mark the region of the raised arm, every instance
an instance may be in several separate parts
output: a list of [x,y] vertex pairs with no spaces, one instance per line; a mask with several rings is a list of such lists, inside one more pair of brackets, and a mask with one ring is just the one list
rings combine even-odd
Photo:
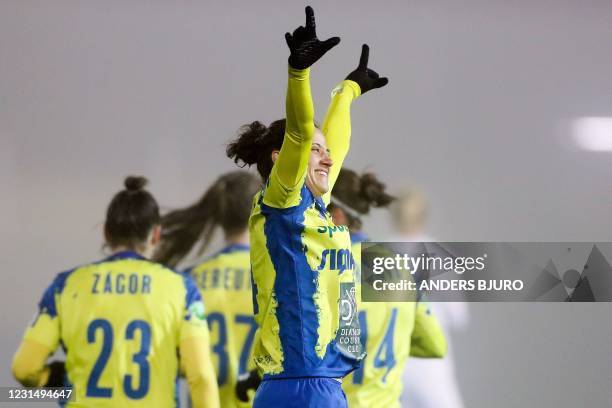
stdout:
[[337,36],[324,41],[317,40],[314,13],[311,7],[306,7],[306,25],[298,27],[292,34],[286,33],[285,37],[291,53],[289,59],[289,75],[286,102],[286,119],[285,132],[283,144],[272,170],[264,198],[264,203],[277,208],[287,208],[297,205],[301,186],[307,169],[314,130],[314,110],[309,81],[310,67],[329,50],[340,42]]
[[333,164],[329,171],[328,179],[329,185],[329,191],[323,195],[323,200],[326,206],[329,204],[333,187],[337,179],[344,160],[349,151],[351,131],[350,111],[350,107],[353,100],[360,96],[361,92],[359,85],[353,81],[349,80],[345,80],[335,88],[332,93],[332,99],[322,126],[321,130],[325,137]]
[[337,179],[350,145],[351,128],[350,117],[350,107],[353,100],[372,89],[385,86],[388,82],[388,78],[380,78],[376,72],[367,68],[369,57],[369,45],[363,44],[358,68],[350,73],[347,77],[332,93],[332,99],[325,118],[322,129],[331,158],[334,163],[330,170],[328,178],[329,182],[329,191],[322,196],[325,204],[329,204],[333,187]]
[[309,69],[297,70],[289,67],[289,75],[286,102],[286,120],[284,140],[281,149],[270,174],[269,183],[264,196],[264,202],[268,205],[279,208],[284,208],[296,205],[295,201],[299,196],[299,189],[307,168],[314,129],[314,113],[309,80]]

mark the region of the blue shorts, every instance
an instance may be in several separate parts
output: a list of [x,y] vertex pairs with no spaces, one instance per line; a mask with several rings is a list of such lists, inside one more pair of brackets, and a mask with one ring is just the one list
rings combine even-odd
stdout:
[[341,383],[333,378],[311,377],[313,378],[279,379],[263,380],[257,390],[254,401],[253,408],[276,408],[280,407],[287,408],[348,408],[346,397],[341,387]]

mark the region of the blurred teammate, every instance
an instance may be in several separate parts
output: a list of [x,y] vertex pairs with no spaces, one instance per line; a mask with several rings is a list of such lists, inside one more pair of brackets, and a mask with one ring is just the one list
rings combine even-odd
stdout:
[[[393,408],[400,406],[400,397],[402,390],[402,373],[409,355],[420,357],[443,357],[446,351],[446,341],[435,316],[431,314],[427,304],[422,302],[361,302],[360,277],[357,276],[357,297],[359,304],[359,318],[361,330],[361,341],[367,352],[367,356],[361,366],[344,380],[343,385],[350,407],[368,408],[375,407]],[[385,186],[371,173],[360,175],[351,170],[342,168],[333,192],[329,209],[336,224],[349,226],[358,276],[361,252],[360,244],[367,239],[362,229],[361,217],[368,214],[372,207],[387,207],[394,198],[385,192]]]
[[[404,406],[418,408],[463,408],[463,404],[454,368],[454,361],[451,342],[449,339],[447,356],[440,360],[432,360],[410,359],[403,374],[404,391],[401,399]],[[392,207],[392,215],[393,225],[398,235],[395,240],[399,241],[420,242],[429,242],[434,240],[425,233],[428,216],[428,205],[426,197],[419,191],[412,189],[401,193]],[[468,319],[467,303],[462,302],[432,302],[430,306],[439,320],[448,338],[450,330],[466,327]]]
[[235,171],[219,177],[198,202],[189,207],[170,212],[162,218],[162,243],[156,257],[159,261],[175,265],[181,262],[199,241],[198,254],[204,252],[217,226],[221,227],[224,233],[225,247],[199,264],[187,270],[200,288],[204,301],[211,333],[211,348],[218,381],[221,406],[227,408],[249,406],[253,403],[240,404],[235,391],[238,376],[256,368],[252,359],[252,348],[256,327],[253,312],[253,299],[251,289],[248,225],[253,197],[261,189],[261,178],[246,171]]
[[[309,80],[309,67],[340,41],[337,37],[321,42],[316,37],[313,10],[307,6],[305,27],[300,27],[285,37],[291,52],[289,59],[289,77],[286,104],[286,120],[275,121],[268,128],[257,122],[247,125],[238,139],[228,146],[228,156],[249,165],[255,164],[266,184],[256,197],[249,224],[254,285],[256,319],[259,327],[255,342],[255,360],[264,377],[255,397],[254,407],[346,407],[346,400],[340,385],[341,378],[357,367],[362,356],[358,333],[358,319],[349,319],[354,325],[341,327],[339,305],[341,298],[354,303],[353,260],[350,250],[350,238],[346,229],[336,227],[326,209],[333,186],[349,147],[351,102],[361,94],[386,84],[386,80],[367,68],[368,48],[364,46],[360,64],[335,91],[328,113],[320,130],[316,129]],[[351,335],[345,334],[348,345],[341,342],[343,334],[342,327]]]
[[[108,207],[104,228],[106,244],[113,253],[108,258],[60,273],[44,293],[37,318],[27,330],[13,361],[13,372],[16,379],[25,386],[74,386],[75,399],[68,406],[125,407],[175,407],[176,381],[180,365],[188,380],[192,399],[196,407],[218,407],[218,391],[209,352],[209,336],[200,295],[192,280],[147,259],[159,241],[161,232],[158,206],[152,195],[144,189],[146,179],[138,177],[128,177],[125,181],[125,189],[116,194]],[[46,365],[46,361],[59,345],[66,352],[65,373],[61,364]]]

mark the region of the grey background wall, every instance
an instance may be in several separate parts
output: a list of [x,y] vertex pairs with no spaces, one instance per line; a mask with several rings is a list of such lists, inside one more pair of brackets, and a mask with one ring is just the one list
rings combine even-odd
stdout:
[[[0,347],[0,385],[14,385],[9,369],[12,354],[43,290],[57,272],[101,256],[101,225],[106,205],[126,174],[143,174],[150,177],[152,190],[166,208],[192,202],[217,175],[234,167],[223,155],[224,145],[241,124],[257,119],[267,122],[283,116],[286,50],[283,34],[303,21],[302,2],[107,1],[89,2],[3,0],[0,5],[0,215],[2,219],[0,293],[2,324]],[[610,116],[612,109],[612,3],[608,1],[446,1],[359,1],[311,2],[317,14],[320,36],[341,35],[342,43],[313,69],[312,84],[319,120],[323,115],[331,88],[356,65],[362,41],[371,44],[371,67],[390,77],[390,86],[359,99],[353,107],[353,145],[347,165],[358,170],[372,169],[394,189],[413,184],[425,190],[432,202],[431,234],[441,240],[612,241],[611,154],[579,151],[570,145],[569,123],[580,116]],[[612,359],[611,307],[606,304],[473,304],[471,326],[455,337],[459,381],[468,407],[609,407]],[[378,212],[366,223],[374,238],[388,235],[387,215]]]

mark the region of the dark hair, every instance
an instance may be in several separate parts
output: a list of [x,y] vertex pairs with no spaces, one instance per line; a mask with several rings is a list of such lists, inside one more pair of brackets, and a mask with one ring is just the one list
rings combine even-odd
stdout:
[[[360,215],[368,214],[372,207],[387,207],[395,198],[385,192],[386,185],[380,182],[373,173],[365,173],[360,175],[350,169],[342,168],[332,191],[332,199],[329,208],[330,210],[337,206],[344,210],[347,207]],[[355,214],[348,211],[344,211],[346,216],[349,221],[349,228],[357,230],[361,229],[362,223],[359,217]]]
[[272,122],[268,128],[260,122],[256,121],[241,127],[237,138],[228,145],[226,151],[228,157],[234,160],[235,163],[240,165],[242,162],[242,167],[256,164],[258,172],[264,180],[267,180],[273,167],[273,162],[271,156],[272,151],[276,150],[280,150],[284,138],[286,119],[282,119]]
[[107,209],[105,227],[106,244],[112,248],[122,246],[134,249],[145,242],[152,228],[160,222],[159,207],[154,197],[144,188],[147,183],[147,179],[143,177],[129,176],[124,181],[125,189],[115,194]]
[[210,243],[216,226],[220,226],[227,235],[246,231],[252,206],[253,197],[261,187],[261,179],[248,171],[235,171],[221,175],[197,202],[188,207],[172,211],[162,217],[162,241],[155,256],[156,260],[170,266],[174,266],[187,256],[197,241],[202,240],[198,250],[198,254],[202,253]]

